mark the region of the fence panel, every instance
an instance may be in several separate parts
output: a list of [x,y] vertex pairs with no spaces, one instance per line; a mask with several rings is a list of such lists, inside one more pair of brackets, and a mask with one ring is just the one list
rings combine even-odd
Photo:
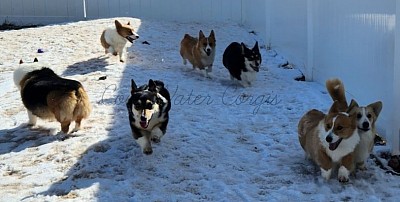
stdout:
[[[265,0],[266,9],[261,10],[255,6],[246,6],[251,8],[245,8],[244,22],[255,28],[259,28],[262,34],[264,28],[266,43],[271,43],[272,47],[282,53],[292,62],[305,73],[308,78],[324,84],[325,80],[332,77],[339,77],[344,81],[349,99],[355,98],[362,106],[380,100],[385,104],[377,124],[380,132],[385,135],[392,144],[394,153],[399,153],[399,140],[393,137],[398,136],[400,125],[400,118],[394,114],[393,109],[400,103],[399,96],[393,96],[393,92],[399,92],[399,87],[396,79],[400,78],[399,67],[394,64],[395,58],[399,56],[400,47],[395,54],[395,41],[400,40],[399,36],[395,36],[396,19],[396,6],[400,8],[396,0],[379,1],[373,0],[283,0],[279,1]],[[255,10],[262,13],[251,14]],[[400,15],[399,8],[397,14]]]
[[[229,20],[240,23],[242,18],[241,7],[242,9],[242,0],[194,0],[167,0],[169,1],[161,0],[87,0],[88,19],[93,19],[109,17],[126,16],[154,19],[165,20],[190,21],[225,21]],[[106,7],[102,6],[100,10],[98,5],[103,5],[106,4]]]
[[82,0],[0,0],[0,23],[6,22],[11,22],[15,24],[44,24],[57,23],[71,21],[75,21],[83,19],[83,5]]
[[359,101],[361,105],[365,105],[380,100],[389,105],[384,107],[378,123],[383,128],[391,128],[386,124],[391,122],[391,114],[390,105],[393,101],[393,88],[394,56],[394,43],[395,13],[396,1],[380,1],[368,0],[351,4],[344,0],[338,1],[330,0],[325,2],[315,1],[314,14],[314,28],[313,32],[314,44],[314,49],[313,78],[322,83],[327,79],[334,76],[339,77],[345,82],[347,90]]

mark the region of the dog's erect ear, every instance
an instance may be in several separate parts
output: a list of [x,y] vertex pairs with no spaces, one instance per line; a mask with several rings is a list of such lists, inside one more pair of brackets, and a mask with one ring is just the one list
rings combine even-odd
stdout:
[[257,40],[252,50],[255,51],[259,52],[259,49],[258,42]]
[[131,80],[131,95],[132,95],[136,92],[137,88],[137,86],[134,80],[132,78]]
[[358,107],[359,109],[359,106],[357,102],[353,99],[352,99],[349,106],[347,110],[347,113],[351,114],[355,112]]
[[331,107],[329,111],[329,113],[339,113],[340,112],[339,107],[339,102],[338,101],[334,101],[334,102]]
[[122,26],[122,24],[117,20],[115,20],[115,24],[116,28],[121,28]]
[[245,44],[242,42],[241,43],[241,49],[243,56],[246,48],[247,48]]
[[38,59],[35,57],[33,62],[38,62]]
[[209,37],[214,38],[215,38],[215,35],[214,30],[211,30],[211,32],[209,36]]
[[201,38],[205,38],[205,36],[202,30],[200,30],[199,33],[199,40]]
[[148,84],[149,90],[149,91],[153,92],[157,92],[157,87],[155,82],[151,79],[150,79]]
[[375,114],[377,118],[378,117],[382,109],[383,105],[384,104],[380,101],[378,101],[374,103],[368,105],[367,108],[371,108]]
[[23,64],[24,63],[22,59],[20,59],[19,64]]

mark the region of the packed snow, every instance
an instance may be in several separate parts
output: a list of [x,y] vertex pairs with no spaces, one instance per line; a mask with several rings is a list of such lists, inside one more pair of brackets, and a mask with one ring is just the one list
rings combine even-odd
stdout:
[[[128,60],[122,64],[116,56],[105,55],[99,39],[103,29],[113,25],[115,19],[109,18],[0,32],[0,118],[0,201],[293,201],[397,201],[400,189],[399,178],[385,173],[370,158],[367,162],[367,170],[358,172],[345,184],[339,183],[335,176],[327,182],[322,178],[318,167],[306,158],[298,141],[297,128],[298,120],[307,111],[314,108],[327,112],[332,102],[323,85],[312,82],[301,82],[293,80],[302,73],[297,69],[279,68],[288,61],[282,54],[270,47],[262,46],[262,66],[252,87],[245,88],[230,79],[228,72],[222,64],[223,50],[233,41],[244,42],[251,48],[257,39],[260,44],[266,44],[250,28],[231,23],[196,23],[164,22],[131,18],[117,18],[124,22],[129,20],[141,37],[128,48]],[[88,92],[93,108],[91,116],[83,122],[83,130],[74,133],[67,139],[62,138],[59,123],[42,121],[34,128],[27,127],[28,118],[19,93],[12,80],[12,71],[17,68],[20,59],[30,63],[36,56],[44,66],[50,67],[61,76],[80,81]],[[172,97],[172,106],[167,132],[159,144],[153,144],[153,155],[144,155],[132,136],[125,103],[130,94],[131,78],[139,85],[147,83],[150,78],[164,81]],[[217,51],[211,78],[204,77],[202,73],[188,65],[183,65],[179,52],[180,40],[186,32],[196,36],[201,28],[207,35],[213,28],[217,41]]]

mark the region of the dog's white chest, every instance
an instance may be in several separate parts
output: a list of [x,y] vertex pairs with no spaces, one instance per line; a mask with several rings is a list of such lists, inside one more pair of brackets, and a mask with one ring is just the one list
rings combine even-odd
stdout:
[[372,131],[371,131],[364,133],[360,133],[360,142],[358,146],[356,147],[355,156],[356,162],[361,162],[367,159],[370,153],[370,150],[373,143],[374,137],[374,133],[373,135]]
[[107,43],[113,46],[121,48],[125,46],[127,42],[127,40],[125,38],[118,34],[117,30],[114,28],[108,28],[105,33],[105,39]]
[[201,63],[205,66],[211,66],[213,64],[214,58],[214,53],[213,53],[209,56],[207,56],[207,55],[203,53],[204,54],[202,58],[201,59]]
[[249,71],[247,72],[242,72],[241,74],[241,78],[244,82],[251,83],[256,80],[256,72],[254,71]]

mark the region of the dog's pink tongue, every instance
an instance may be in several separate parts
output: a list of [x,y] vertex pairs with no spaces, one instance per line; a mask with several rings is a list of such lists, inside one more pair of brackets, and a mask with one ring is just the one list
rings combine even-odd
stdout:
[[147,122],[148,121],[140,121],[140,124],[142,128],[147,128],[148,127]]
[[339,139],[339,140],[333,143],[329,143],[329,148],[332,152],[333,151],[336,149],[337,149],[337,148],[341,142],[342,140],[342,138]]

